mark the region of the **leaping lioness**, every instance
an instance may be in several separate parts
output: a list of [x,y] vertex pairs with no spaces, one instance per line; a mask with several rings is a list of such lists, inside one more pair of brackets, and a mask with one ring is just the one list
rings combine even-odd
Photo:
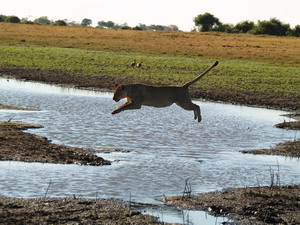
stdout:
[[189,93],[188,87],[193,84],[199,80],[213,68],[218,65],[218,60],[214,64],[198,77],[182,86],[171,86],[167,85],[163,86],[154,86],[142,84],[125,84],[116,86],[114,93],[113,100],[117,102],[121,99],[127,98],[127,102],[116,109],[111,113],[114,114],[119,113],[122,111],[132,109],[140,109],[142,105],[156,107],[166,107],[171,105],[174,103],[186,110],[194,110],[194,120],[198,119],[200,123],[201,119],[200,107],[192,102]]

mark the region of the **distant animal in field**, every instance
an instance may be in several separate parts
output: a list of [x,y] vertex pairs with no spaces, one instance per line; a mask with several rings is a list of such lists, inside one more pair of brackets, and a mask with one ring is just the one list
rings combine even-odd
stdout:
[[135,67],[136,65],[136,60],[134,59],[135,60],[131,63],[131,67]]
[[142,67],[142,61],[139,63],[137,63],[137,67]]
[[136,109],[140,109],[142,105],[156,107],[166,107],[171,105],[174,103],[186,110],[193,110],[194,114],[194,119],[200,122],[202,118],[201,115],[200,107],[192,102],[190,96],[188,88],[193,84],[199,80],[213,68],[219,64],[217,60],[213,65],[204,72],[201,75],[194,79],[181,86],[171,86],[167,85],[163,86],[156,86],[141,84],[128,84],[116,85],[114,91],[113,100],[117,102],[122,99],[126,97],[127,102],[119,107],[112,111],[112,114],[116,114],[121,112],[125,110]]

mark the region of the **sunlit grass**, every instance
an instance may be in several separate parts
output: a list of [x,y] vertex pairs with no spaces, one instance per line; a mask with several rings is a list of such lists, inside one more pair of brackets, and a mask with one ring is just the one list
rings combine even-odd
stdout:
[[0,23],[0,44],[16,44],[29,45],[52,46],[68,48],[77,48],[90,50],[94,50],[122,52],[132,52],[144,54],[148,54],[178,56],[197,56],[201,58],[226,59],[239,59],[255,61],[277,62],[287,64],[294,66],[300,66],[300,38],[292,37],[258,36],[246,34],[209,33],[191,32],[167,32],[145,31],[121,30],[110,30],[81,27],[68,27],[46,26],[4,23]]
[[[47,47],[30,46],[0,46],[0,68],[14,68],[69,71],[69,74],[88,76],[109,76],[119,78],[129,78],[136,81],[154,84],[182,84],[196,77],[213,63],[216,60],[208,58],[187,56],[175,56],[106,51],[84,50],[69,48]],[[300,87],[300,67],[287,65],[283,66],[277,63],[242,60],[222,59],[217,67],[200,81],[196,83],[194,87],[201,87],[212,90],[237,90],[243,92],[252,92],[284,93],[288,95],[295,93],[299,93]],[[134,59],[144,62],[141,68],[133,68],[129,65]]]

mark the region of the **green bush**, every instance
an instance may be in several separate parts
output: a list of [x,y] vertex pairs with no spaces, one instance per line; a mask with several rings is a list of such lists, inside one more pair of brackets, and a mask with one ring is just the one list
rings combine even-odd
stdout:
[[56,26],[67,26],[67,23],[63,20],[58,20],[54,22],[53,25]]
[[9,16],[6,18],[6,22],[15,23],[19,23],[22,21],[16,16]]
[[300,37],[300,25],[296,25],[298,26],[295,26],[295,28],[290,30],[289,33],[290,36]]
[[250,21],[245,21],[241,22],[237,24],[236,24],[234,28],[235,28],[236,32],[241,33],[246,33],[250,31],[254,28],[255,25],[254,22]]
[[288,24],[283,24],[282,22],[275,18],[270,19],[272,20],[266,21],[258,21],[258,23],[251,31],[251,33],[256,34],[265,34],[281,36],[286,36],[288,32],[290,29],[290,25]]
[[0,22],[5,22],[7,17],[7,16],[4,15],[0,15]]

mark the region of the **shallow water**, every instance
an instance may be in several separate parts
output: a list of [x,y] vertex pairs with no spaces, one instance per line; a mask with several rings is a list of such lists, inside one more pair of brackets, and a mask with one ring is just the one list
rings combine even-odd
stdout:
[[113,101],[111,93],[105,93],[53,86],[30,82],[22,82],[14,80],[0,79],[0,88],[1,104],[14,105],[25,107],[42,109],[39,111],[26,111],[0,110],[0,121],[11,120],[44,125],[42,129],[29,130],[29,132],[47,137],[55,143],[96,149],[111,148],[129,150],[131,153],[114,153],[108,154],[98,153],[104,158],[110,160],[121,160],[109,166],[100,167],[12,162],[0,162],[0,194],[5,196],[28,197],[42,197],[51,179],[51,187],[46,195],[54,197],[63,197],[75,194],[76,196],[108,198],[112,197],[141,202],[154,203],[156,198],[165,195],[181,195],[185,184],[185,180],[189,178],[192,188],[192,194],[218,190],[230,187],[239,187],[263,185],[271,185],[270,168],[276,171],[279,164],[281,184],[300,183],[300,171],[299,160],[277,156],[260,156],[241,154],[238,150],[262,148],[269,148],[280,142],[292,140],[297,136],[296,131],[289,131],[275,128],[274,124],[283,122],[284,118],[279,115],[286,113],[282,111],[199,101],[193,101],[201,106],[203,121],[199,123],[193,120],[193,113],[175,106],[159,109],[144,107],[139,110],[126,111],[113,116],[110,112],[120,104]]

